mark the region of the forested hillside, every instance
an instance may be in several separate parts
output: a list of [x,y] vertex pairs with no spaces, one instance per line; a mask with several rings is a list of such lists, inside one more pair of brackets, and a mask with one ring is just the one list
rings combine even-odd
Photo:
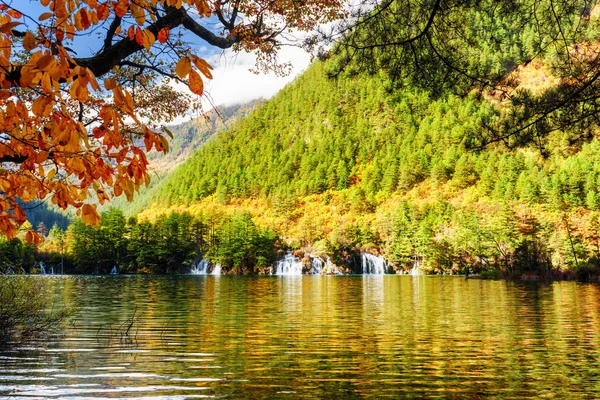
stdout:
[[[496,94],[474,91],[466,95],[439,94],[407,84],[399,88],[386,73],[368,74],[349,68],[331,78],[339,60],[335,58],[316,63],[275,97],[196,152],[154,195],[152,207],[143,214],[152,218],[163,208],[199,210],[217,204],[230,213],[242,208],[258,217],[256,222],[273,229],[293,247],[324,253],[341,263],[358,249],[382,253],[397,270],[408,270],[416,264],[424,271],[454,273],[468,269],[493,271],[549,273],[551,267],[571,269],[595,268],[598,261],[597,221],[600,144],[595,140],[583,144],[574,140],[571,134],[554,132],[543,145],[509,149],[498,143],[477,149],[486,128],[498,119],[500,104]],[[483,60],[486,68],[510,73],[536,50],[535,38],[525,29],[502,57],[492,52]],[[522,88],[554,84],[549,67],[536,62],[519,68],[511,78]],[[514,35],[518,28],[496,20],[493,25],[497,34]]]
[[[77,222],[67,236],[74,264],[83,272],[101,264],[106,271],[113,263],[105,257],[109,249],[125,246],[119,258],[127,271],[170,272],[205,257],[225,271],[260,273],[287,249],[323,258],[357,273],[353,261],[363,251],[383,255],[395,272],[406,272],[416,268],[425,273],[480,273],[495,276],[576,276],[586,280],[600,273],[600,143],[569,125],[560,131],[539,118],[536,127],[544,136],[531,135],[532,130],[512,126],[519,134],[502,137],[502,129],[514,118],[514,124],[529,124],[525,100],[538,107],[536,95],[564,84],[558,75],[558,49],[543,42],[530,23],[518,16],[502,18],[474,7],[464,17],[474,29],[465,37],[478,51],[464,55],[467,74],[488,77],[495,84],[465,90],[465,76],[453,83],[447,67],[424,71],[430,80],[391,70],[394,59],[393,48],[372,53],[374,69],[365,67],[366,58],[347,60],[347,53],[334,51],[328,60],[315,62],[306,72],[272,98],[206,141],[187,161],[135,200],[125,214],[144,209],[135,219],[116,218],[121,245],[106,240],[110,224],[90,233]],[[197,125],[177,127],[170,160],[154,161],[166,169],[191,147],[188,138]],[[578,31],[591,40],[598,36],[593,28],[598,13],[586,9],[586,14],[572,14]],[[183,252],[171,251],[192,236],[196,245]],[[422,65],[432,67],[438,59]]]
[[212,110],[205,115],[168,128],[173,136],[169,142],[169,150],[168,154],[153,152],[148,154],[148,159],[152,173],[152,178],[148,187],[142,187],[139,194],[129,203],[125,197],[114,198],[99,208],[105,211],[111,208],[117,208],[123,211],[129,216],[134,215],[148,206],[149,201],[152,197],[168,179],[173,170],[188,159],[194,152],[217,132],[226,129],[236,120],[245,116],[264,100],[255,100],[247,103],[228,106],[220,106]]

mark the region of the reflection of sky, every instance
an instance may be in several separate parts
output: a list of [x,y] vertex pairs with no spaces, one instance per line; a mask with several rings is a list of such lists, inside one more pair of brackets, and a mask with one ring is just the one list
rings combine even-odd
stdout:
[[[296,48],[283,48],[280,52],[280,62],[291,62],[294,67],[291,73],[285,77],[279,77],[272,73],[268,74],[255,74],[250,71],[255,65],[255,55],[243,53],[236,55],[230,50],[222,50],[208,45],[205,41],[190,33],[185,33],[183,38],[197,55],[207,59],[215,69],[213,73],[213,80],[205,84],[205,91],[208,95],[204,102],[205,109],[210,108],[211,103],[215,105],[228,105],[247,102],[259,98],[269,98],[309,65],[309,57],[305,52]],[[87,57],[93,55],[102,47],[102,43],[105,33],[105,28],[101,27],[88,36],[82,37],[71,43],[64,44],[74,51],[76,57]],[[37,1],[29,0],[15,0],[7,2],[27,15],[23,18],[25,26],[29,29],[34,29],[34,24],[28,17],[35,19],[48,10]],[[214,31],[218,31],[219,25],[214,17],[203,21],[203,26]],[[182,85],[179,90],[188,91]],[[124,25],[122,29],[126,29],[129,25]]]

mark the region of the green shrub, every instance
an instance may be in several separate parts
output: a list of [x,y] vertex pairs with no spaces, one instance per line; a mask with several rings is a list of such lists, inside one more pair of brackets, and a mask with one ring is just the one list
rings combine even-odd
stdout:
[[72,314],[72,310],[65,308],[58,310],[53,309],[54,304],[52,290],[53,282],[47,279],[34,277],[16,276],[0,276],[0,343],[6,343],[12,341],[22,341],[37,336],[49,333],[56,330]]

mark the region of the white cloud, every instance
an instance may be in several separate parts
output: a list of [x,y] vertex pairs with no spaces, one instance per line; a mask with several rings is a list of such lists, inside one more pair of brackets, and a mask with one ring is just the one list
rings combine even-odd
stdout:
[[[215,106],[224,106],[245,103],[259,98],[269,99],[298,75],[305,70],[310,63],[310,55],[304,50],[294,47],[284,47],[279,52],[279,63],[290,62],[292,67],[289,74],[282,77],[272,73],[262,73],[256,74],[250,71],[255,65],[256,60],[254,54],[242,53],[234,54],[230,49],[217,56],[208,57],[207,61],[214,67],[212,80],[205,80],[205,95],[202,99],[204,111],[208,111]],[[200,115],[183,115],[168,124],[176,125]],[[174,84],[175,88],[179,91],[191,94],[188,88],[182,84]],[[196,54],[202,54],[199,50]]]
[[278,76],[273,73],[262,73],[256,74],[250,71],[255,65],[255,55],[244,53],[234,54],[230,51],[210,60],[214,67],[213,79],[206,84],[205,90],[212,100],[214,105],[227,105],[243,103],[260,98],[270,98],[300,73],[306,69],[310,61],[310,55],[301,49],[293,47],[285,47],[279,51],[279,62],[291,62],[292,70],[290,74],[284,77]]

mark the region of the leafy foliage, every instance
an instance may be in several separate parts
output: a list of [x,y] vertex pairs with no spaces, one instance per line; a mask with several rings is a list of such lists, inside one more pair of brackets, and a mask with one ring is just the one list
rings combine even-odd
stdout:
[[[212,264],[220,264],[224,273],[254,273],[263,267],[271,265],[275,260],[278,243],[278,237],[271,230],[259,228],[248,214],[236,214],[229,216],[206,214],[195,218],[189,213],[173,213],[160,215],[155,222],[139,221],[135,218],[126,219],[120,210],[112,209],[102,213],[102,222],[98,228],[86,226],[80,219],[76,219],[66,232],[66,244],[69,263],[73,265],[72,272],[106,274],[116,265],[122,273],[188,273],[194,263],[203,259],[210,260]],[[55,239],[51,238],[45,245],[50,247]]]

